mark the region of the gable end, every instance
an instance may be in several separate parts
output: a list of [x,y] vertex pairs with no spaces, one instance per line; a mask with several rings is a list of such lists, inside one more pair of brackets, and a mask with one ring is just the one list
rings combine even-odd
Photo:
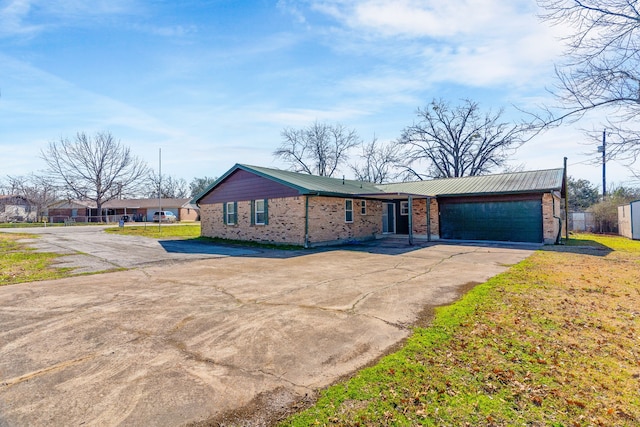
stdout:
[[300,195],[299,191],[290,187],[241,169],[237,169],[220,182],[207,194],[198,201],[199,205],[239,201],[292,197]]

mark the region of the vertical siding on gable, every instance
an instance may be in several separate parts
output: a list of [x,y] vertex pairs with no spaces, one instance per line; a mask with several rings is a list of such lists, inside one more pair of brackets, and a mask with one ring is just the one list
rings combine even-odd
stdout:
[[199,201],[200,206],[211,204],[234,201],[243,201],[261,199],[273,199],[298,196],[299,192],[292,188],[268,179],[240,169],[238,169],[229,176],[212,191]]

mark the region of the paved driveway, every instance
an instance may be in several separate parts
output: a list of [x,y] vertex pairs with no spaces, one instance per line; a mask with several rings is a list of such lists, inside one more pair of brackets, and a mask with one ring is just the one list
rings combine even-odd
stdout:
[[[110,270],[116,268],[134,268],[159,263],[167,264],[183,261],[255,254],[259,252],[251,249],[213,245],[196,241],[182,240],[157,240],[144,237],[112,234],[103,231],[110,226],[73,226],[71,227],[51,227],[0,229],[1,232],[37,234],[38,238],[31,242],[31,246],[46,252],[54,252],[68,255],[59,259],[59,267],[74,267],[76,272],[84,273]],[[166,228],[172,225],[161,225]],[[149,226],[157,228],[157,224]]]
[[[482,282],[529,255],[532,248],[520,247],[437,244],[407,248],[404,243],[379,243],[331,250],[299,252],[259,251],[231,254],[216,246],[209,255],[203,248],[195,256],[210,258],[169,263],[157,262],[127,271],[0,287],[0,426],[41,425],[180,425],[208,420],[214,424],[233,413],[249,415],[246,425],[259,425],[270,415],[376,359],[404,338],[426,309],[453,301],[469,282]],[[165,252],[168,260],[176,252]]]

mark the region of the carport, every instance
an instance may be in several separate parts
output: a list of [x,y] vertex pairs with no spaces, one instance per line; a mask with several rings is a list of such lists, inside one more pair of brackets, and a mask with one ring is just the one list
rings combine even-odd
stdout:
[[431,195],[412,193],[397,192],[383,194],[379,193],[373,194],[359,194],[358,197],[368,198],[372,198],[383,202],[382,227],[383,235],[404,235],[408,236],[409,244],[413,245],[415,232],[414,225],[415,213],[414,202],[418,200],[424,200],[427,208],[425,209],[426,233],[426,241],[432,241],[431,213],[429,208],[432,200],[436,198]]

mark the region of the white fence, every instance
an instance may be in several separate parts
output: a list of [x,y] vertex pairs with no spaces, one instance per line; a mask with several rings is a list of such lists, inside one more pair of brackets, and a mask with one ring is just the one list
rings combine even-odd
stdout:
[[596,231],[597,226],[594,213],[589,212],[569,212],[569,230],[572,231],[585,232],[589,232]]

